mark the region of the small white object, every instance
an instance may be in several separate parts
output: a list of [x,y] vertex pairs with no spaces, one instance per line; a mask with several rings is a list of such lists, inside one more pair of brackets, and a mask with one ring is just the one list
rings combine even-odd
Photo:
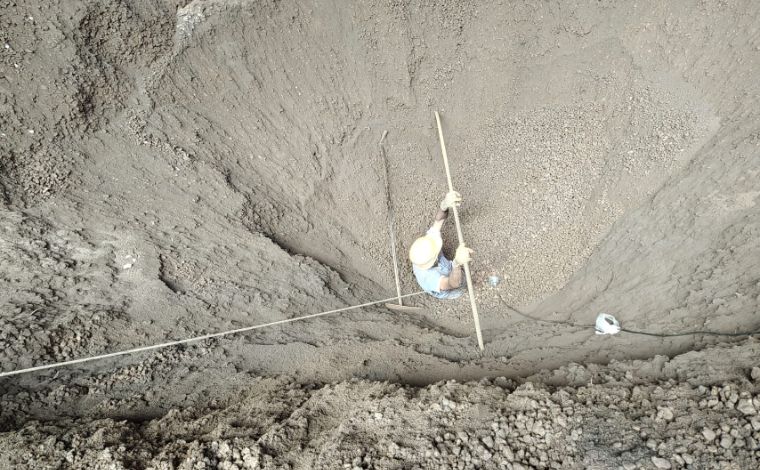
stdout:
[[126,262],[121,269],[126,270],[131,269],[134,265],[136,261],[135,257],[131,255],[128,255],[124,257]]
[[621,328],[619,322],[611,315],[604,313],[600,313],[597,317],[595,325],[595,330],[596,334],[601,335],[613,335],[619,333]]

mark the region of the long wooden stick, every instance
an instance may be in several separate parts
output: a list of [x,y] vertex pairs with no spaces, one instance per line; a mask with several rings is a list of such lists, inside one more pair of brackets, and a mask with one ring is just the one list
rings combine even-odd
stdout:
[[[469,296],[477,338],[479,348],[482,352],[484,349],[478,311],[468,262],[464,263],[464,268],[468,289]],[[449,187],[449,191],[454,191],[451,176],[441,124],[439,113],[436,110],[435,115],[438,128],[439,139]],[[455,221],[459,243],[464,245],[464,241],[457,207],[453,204],[452,209]]]
[[383,133],[379,143],[380,152],[383,159],[384,179],[387,201],[387,210],[389,221],[389,229],[392,259],[393,260],[394,276],[396,286],[398,301],[398,305],[403,306],[400,285],[398,263],[396,250],[395,227],[395,216],[390,191],[387,156],[384,149],[383,142],[387,134],[387,129]]

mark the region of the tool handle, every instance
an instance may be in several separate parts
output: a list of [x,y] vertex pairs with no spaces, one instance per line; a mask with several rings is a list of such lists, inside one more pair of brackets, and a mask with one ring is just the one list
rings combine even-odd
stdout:
[[[475,296],[468,262],[463,265],[465,274],[473,317],[479,349],[482,351],[484,349],[477,305],[475,300]],[[435,115],[440,143],[449,189],[449,191],[454,191],[443,134],[439,114],[436,110]],[[454,217],[459,243],[464,245],[464,241],[457,207],[453,204],[452,209]]]
[[[442,130],[439,113],[436,110],[435,115],[437,125],[440,144],[445,168],[449,190],[449,192],[454,191],[448,160],[447,153]],[[456,205],[452,206],[459,243],[463,244],[464,242],[458,215],[458,211]]]
[[386,129],[383,133],[379,143],[380,151],[383,161],[383,171],[387,202],[387,211],[389,226],[389,233],[394,273],[394,277],[398,300],[398,305],[403,305],[400,284],[398,263],[396,249],[395,226],[395,216],[390,191],[389,176],[388,161],[383,142],[388,132]]

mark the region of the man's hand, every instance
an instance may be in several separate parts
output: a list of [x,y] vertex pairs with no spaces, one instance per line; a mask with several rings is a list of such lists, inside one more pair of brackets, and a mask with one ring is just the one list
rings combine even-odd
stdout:
[[471,254],[474,251],[468,248],[464,244],[460,244],[456,251],[456,254],[453,263],[453,268],[448,277],[441,278],[439,289],[441,291],[456,289],[462,286],[462,270],[461,266],[470,262]]
[[469,263],[471,260],[471,254],[473,253],[473,249],[467,248],[464,244],[460,244],[456,251],[454,262],[455,265],[460,266]]
[[462,200],[461,195],[455,191],[451,191],[446,194],[445,198],[441,201],[440,206],[441,211],[445,211],[451,208],[459,205]]

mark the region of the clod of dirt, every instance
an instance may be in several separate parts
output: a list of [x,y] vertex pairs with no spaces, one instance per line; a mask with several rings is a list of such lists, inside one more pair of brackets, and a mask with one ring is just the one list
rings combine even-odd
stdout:
[[[581,468],[705,468],[714,467],[753,468],[760,460],[760,420],[737,409],[720,407],[737,395],[760,400],[758,387],[744,378],[746,369],[739,367],[722,369],[732,378],[717,386],[697,371],[690,373],[690,382],[668,380],[666,374],[647,379],[630,375],[649,363],[619,363],[597,369],[597,379],[581,386],[550,387],[537,380],[518,385],[487,379],[466,384],[449,381],[418,388],[363,380],[304,387],[286,378],[249,378],[239,396],[209,403],[204,407],[171,410],[163,416],[140,421],[96,418],[64,419],[51,423],[27,422],[14,432],[0,435],[0,465],[9,468],[22,464],[32,469],[65,466],[69,468],[241,468],[399,468],[413,466],[424,468],[531,468],[548,469]],[[673,367],[695,366],[722,367],[714,360],[719,354],[740,365],[756,355],[755,343],[675,357]],[[102,391],[89,397],[91,403],[109,399]],[[142,397],[134,397],[124,405],[137,405]],[[721,397],[714,405],[704,405],[714,397]]]

